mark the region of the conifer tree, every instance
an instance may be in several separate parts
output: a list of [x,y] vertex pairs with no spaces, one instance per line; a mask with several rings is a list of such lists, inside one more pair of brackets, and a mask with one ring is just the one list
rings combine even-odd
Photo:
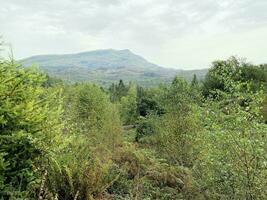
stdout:
[[[44,75],[31,68],[24,69],[18,64],[12,60],[10,61],[2,60],[0,64],[0,152],[0,198],[18,198],[27,195],[24,191],[29,191],[28,187],[36,181],[37,176],[36,172],[37,166],[37,161],[41,161],[42,157],[49,153],[51,145],[60,129],[59,117],[61,112],[61,108],[60,104],[61,100],[57,93],[52,93],[42,87],[45,77]],[[17,195],[12,197],[10,194]]]

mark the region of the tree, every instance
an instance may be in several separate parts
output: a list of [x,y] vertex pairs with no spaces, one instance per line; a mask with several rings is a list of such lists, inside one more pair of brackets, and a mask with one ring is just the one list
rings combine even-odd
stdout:
[[223,69],[213,69],[213,74],[222,74],[218,78],[224,87],[222,91],[215,88],[209,92],[221,98],[207,99],[203,108],[203,124],[206,133],[201,135],[202,139],[200,143],[200,151],[197,163],[195,173],[204,189],[209,191],[210,198],[227,199],[231,198],[236,199],[266,199],[267,194],[264,190],[265,185],[267,184],[266,179],[267,172],[266,167],[267,140],[266,135],[267,127],[263,120],[261,113],[261,107],[264,97],[264,92],[261,86],[257,91],[253,90],[251,81],[237,80],[239,79],[227,70],[221,73]]
[[162,106],[160,100],[158,97],[160,96],[161,90],[157,88],[149,88],[151,89],[146,89],[141,97],[139,97],[138,106],[138,114],[143,117],[148,117],[148,116],[153,114],[161,116],[165,112],[163,108],[163,104]]
[[195,73],[191,82],[191,87],[197,87],[198,85],[198,80],[196,75]]
[[239,73],[240,73],[239,69],[242,64],[237,58],[233,57],[232,57],[225,61],[224,60],[214,61],[211,68],[208,72],[203,83],[203,95],[206,97],[211,96],[216,98],[216,94],[213,93],[217,91],[218,90],[227,92],[226,79],[229,79],[234,80],[234,76]]
[[172,163],[176,163],[177,165],[181,165],[187,167],[191,166],[194,159],[193,148],[197,134],[201,131],[201,127],[199,126],[199,122],[197,106],[195,105],[191,95],[190,85],[183,79],[176,76],[170,87],[165,89],[162,95],[162,105],[164,105],[164,109],[166,112],[161,118],[159,122],[159,128],[158,133],[156,136],[160,146],[158,147],[160,152]]
[[64,113],[63,117],[64,121],[64,134],[62,139],[62,143],[56,151],[57,154],[53,157],[48,173],[47,180],[45,186],[49,194],[58,195],[58,199],[91,199],[95,196],[100,196],[118,175],[119,171],[114,171],[114,166],[112,158],[119,148],[121,133],[121,126],[120,117],[116,105],[110,102],[107,94],[103,91],[101,87],[88,83],[83,83],[79,84],[64,86]]
[[229,84],[227,84],[228,80],[235,82],[240,82],[244,83],[249,81],[251,85],[251,90],[258,91],[263,84],[266,88],[267,76],[267,70],[266,65],[262,65],[258,66],[245,62],[244,60],[232,57],[227,60],[221,60],[213,62],[211,68],[208,72],[203,83],[203,95],[206,97],[215,97],[218,95],[217,91],[221,91],[225,92],[229,91]]
[[77,100],[76,105],[78,118],[85,123],[87,128],[99,127],[103,126],[104,121],[105,123],[106,115],[107,111],[106,111],[108,104],[108,98],[106,94],[97,86],[89,84],[82,84],[84,85],[80,85],[80,86],[76,92],[77,92]]
[[135,123],[135,122],[137,118],[137,92],[136,87],[135,85],[131,85],[128,92],[126,96],[122,97],[120,104],[121,109],[120,109],[122,121],[125,123],[123,124],[131,124]]
[[9,61],[4,60],[0,62],[0,147],[0,181],[1,187],[0,196],[4,198],[22,198],[27,196],[30,191],[35,192],[28,189],[31,186],[33,190],[38,177],[36,172],[39,167],[38,163],[45,155],[49,154],[55,137],[60,131],[61,98],[58,91],[53,92],[42,87],[45,77],[44,75],[31,68],[24,69],[13,60]]
[[121,80],[120,79],[119,84],[117,84],[111,83],[113,84],[109,87],[110,99],[112,102],[116,102],[120,101],[123,96],[126,96],[128,91],[129,87],[124,84],[123,80]]

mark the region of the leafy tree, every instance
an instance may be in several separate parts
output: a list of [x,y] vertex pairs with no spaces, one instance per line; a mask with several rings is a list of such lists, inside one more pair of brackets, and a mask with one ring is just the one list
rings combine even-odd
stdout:
[[267,65],[261,65],[257,66],[250,64],[246,63],[241,69],[241,72],[240,77],[237,78],[237,80],[244,82],[248,81],[251,83],[251,87],[253,91],[257,91],[262,86],[260,85],[265,85],[266,88],[267,84]]
[[209,70],[203,83],[203,95],[206,97],[210,96],[214,97],[217,96],[213,93],[219,90],[227,93],[229,88],[226,84],[226,79],[230,80],[234,82],[241,82],[243,83],[248,82],[251,84],[250,89],[254,91],[258,91],[263,84],[266,88],[267,76],[267,69],[265,65],[257,66],[253,65],[235,57],[232,57],[227,60],[223,61],[217,61],[213,62],[211,69]]
[[[263,122],[263,118],[260,112],[262,103],[264,98],[264,91],[259,88],[257,92],[253,91],[251,82],[238,81],[229,73],[220,77],[221,82],[224,86],[224,90],[215,90],[213,94],[221,97],[218,99],[211,99],[206,101],[206,105],[203,109],[204,115],[204,125],[207,132],[201,136],[205,137],[200,144],[200,151],[198,165],[195,169],[201,169],[195,171],[199,180],[203,190],[209,191],[209,198],[228,199],[265,199],[267,194],[264,190],[266,183],[266,148],[267,144],[266,135],[267,127]],[[252,101],[241,104],[245,99],[252,99]]]
[[175,163],[179,165],[186,166],[191,166],[195,155],[193,155],[193,147],[195,143],[195,139],[198,133],[201,129],[198,124],[198,112],[191,98],[190,87],[186,81],[178,77],[176,77],[173,81],[171,86],[163,91],[165,92],[162,98],[163,103],[162,103],[165,107],[166,112],[160,121],[160,125],[159,132],[157,136],[160,143],[159,147],[161,152],[168,158],[171,163]]
[[236,57],[231,57],[231,58],[225,61],[222,60],[213,62],[212,65],[211,69],[209,70],[203,83],[203,93],[205,97],[210,96],[208,95],[215,97],[213,92],[217,90],[228,92],[225,83],[225,79],[227,78],[233,80],[236,74],[240,73],[239,69],[242,64],[242,63],[238,61]]
[[147,120],[146,118],[142,120],[141,119],[138,123],[138,126],[136,132],[135,141],[140,142],[140,139],[145,138],[143,137],[151,136],[156,133],[156,123],[155,125],[156,119],[154,117],[150,116],[149,117]]
[[94,85],[89,84],[85,84],[80,86],[77,92],[77,100],[76,104],[77,110],[77,114],[79,119],[86,123],[88,128],[93,127],[102,127],[106,117],[105,114],[107,113],[105,109],[107,108],[108,103],[108,99],[105,93],[98,87]]
[[135,123],[135,122],[137,118],[137,92],[136,87],[135,85],[131,85],[128,92],[126,96],[122,97],[120,104],[121,109],[120,110],[121,114],[121,118],[122,118],[124,124],[130,124]]
[[160,103],[158,99],[154,96],[158,93],[157,92],[156,90],[152,90],[150,91],[146,91],[146,92],[140,100],[139,99],[138,105],[138,109],[139,115],[144,117],[148,116],[152,114],[161,115],[165,112],[162,105],[160,105]]

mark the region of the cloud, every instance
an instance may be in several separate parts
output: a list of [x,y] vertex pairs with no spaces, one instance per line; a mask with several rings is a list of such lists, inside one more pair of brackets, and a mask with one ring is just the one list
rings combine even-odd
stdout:
[[[266,38],[261,34],[267,30],[267,0],[226,0],[222,1],[216,0],[103,0],[48,0],[44,1],[32,0],[0,0],[0,33],[7,40],[13,44],[15,55],[19,58],[30,56],[36,54],[51,53],[67,53],[104,48],[131,49],[135,52],[163,66],[177,66],[194,68],[207,66],[215,57],[228,56],[233,54],[244,55],[256,62],[266,62],[266,56],[261,52],[267,52]],[[231,45],[224,45],[231,41],[238,47],[242,47],[243,43],[239,38],[243,38],[251,46],[256,43],[262,44],[260,48],[249,51],[250,55],[243,48],[235,48]],[[264,55],[259,59],[258,54]]]

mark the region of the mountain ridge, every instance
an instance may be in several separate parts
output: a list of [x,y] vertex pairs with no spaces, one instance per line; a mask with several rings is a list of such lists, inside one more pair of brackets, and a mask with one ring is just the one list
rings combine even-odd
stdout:
[[36,55],[20,60],[23,65],[28,66],[35,64],[37,64],[41,70],[51,75],[62,79],[66,81],[79,82],[89,81],[99,83],[103,85],[122,79],[128,81],[136,82],[140,84],[151,85],[161,81],[166,82],[170,82],[176,74],[183,76],[185,79],[190,80],[195,73],[201,80],[205,75],[208,69],[194,70],[181,70],[170,68],[165,68],[150,62],[141,56],[134,53],[128,49],[119,50],[111,49],[102,49],[100,50],[88,51],[71,54],[56,54]]

